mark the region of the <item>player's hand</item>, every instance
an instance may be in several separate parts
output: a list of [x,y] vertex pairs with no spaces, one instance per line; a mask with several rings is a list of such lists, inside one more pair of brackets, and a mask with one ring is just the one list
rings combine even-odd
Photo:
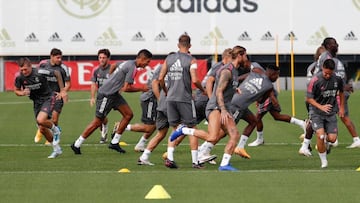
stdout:
[[332,105],[330,104],[324,104],[326,105],[322,105],[320,110],[321,110],[327,113],[330,113],[332,109]]
[[30,96],[30,89],[29,88],[25,88],[23,91],[23,95],[26,96]]
[[91,98],[90,101],[90,106],[92,107],[95,103],[95,98]]
[[221,124],[226,125],[226,124],[228,120],[228,119],[232,117],[227,111],[228,110],[222,109],[221,112],[221,119],[220,117],[221,121]]
[[58,100],[63,99],[63,100],[65,103],[68,102],[68,96],[66,91],[65,90],[61,90],[60,93],[56,93],[56,99]]

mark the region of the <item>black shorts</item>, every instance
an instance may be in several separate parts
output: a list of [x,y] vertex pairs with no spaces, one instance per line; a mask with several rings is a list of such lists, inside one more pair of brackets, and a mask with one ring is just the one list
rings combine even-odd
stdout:
[[53,110],[60,114],[64,105],[63,99],[59,99],[61,100],[55,100],[54,109]]
[[149,125],[154,125],[156,121],[156,117],[157,111],[156,112],[157,104],[157,100],[154,98],[150,98],[145,101],[141,101],[142,115],[141,119],[142,123]]
[[35,118],[36,118],[40,111],[47,113],[49,119],[51,119],[52,115],[52,112],[54,108],[55,100],[56,100],[55,96],[50,96],[52,97],[43,98],[34,100],[33,103],[33,107]]
[[199,100],[195,101],[196,117],[196,124],[198,124],[202,122],[206,117],[206,106],[208,101],[202,100]]
[[101,119],[105,118],[112,109],[113,109],[117,110],[119,106],[124,105],[128,105],[125,99],[119,94],[115,94],[108,96],[102,95],[104,94],[99,94],[97,95],[96,106],[96,117],[100,118]]

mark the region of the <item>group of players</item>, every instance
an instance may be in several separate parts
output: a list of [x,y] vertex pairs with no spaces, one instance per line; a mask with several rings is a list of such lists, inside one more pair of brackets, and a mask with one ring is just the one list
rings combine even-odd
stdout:
[[[81,154],[80,145],[99,127],[101,131],[100,143],[107,142],[108,126],[107,114],[113,109],[121,113],[122,118],[115,126],[108,147],[120,153],[126,153],[118,144],[125,130],[144,132],[134,150],[143,152],[138,161],[138,165],[154,165],[149,160],[151,153],[165,137],[170,126],[173,130],[168,140],[167,152],[164,154],[165,166],[169,168],[178,168],[174,156],[176,146],[188,135],[191,152],[192,167],[202,169],[205,162],[214,163],[215,155],[211,155],[211,150],[222,137],[229,136],[219,168],[220,171],[234,171],[238,170],[229,163],[233,153],[245,158],[251,158],[244,148],[253,130],[257,127],[257,139],[247,146],[258,146],[264,144],[262,118],[268,111],[277,120],[295,124],[304,129],[305,139],[298,153],[308,156],[312,155],[309,149],[310,140],[314,130],[317,136],[317,146],[322,168],[327,167],[326,153],[331,145],[337,141],[337,127],[336,116],[338,112],[341,119],[354,137],[354,142],[350,147],[360,147],[360,140],[348,115],[347,103],[343,93],[344,89],[351,93],[352,87],[345,84],[345,73],[343,64],[336,58],[337,44],[334,38],[326,38],[323,44],[324,50],[310,72],[312,76],[307,89],[307,102],[309,106],[309,122],[282,114],[277,98],[277,94],[272,83],[279,78],[279,67],[269,65],[265,69],[257,63],[249,61],[245,47],[237,46],[224,50],[221,61],[210,68],[205,78],[200,82],[196,73],[197,66],[196,59],[190,54],[191,40],[187,34],[182,34],[178,41],[178,51],[169,53],[162,65],[155,68],[148,84],[138,88],[132,86],[138,68],[146,68],[152,57],[152,53],[145,49],[139,50],[136,59],[110,64],[110,52],[107,48],[98,51],[99,67],[93,71],[92,79],[90,106],[96,105],[95,117],[71,146],[75,154]],[[15,93],[19,96],[29,96],[34,102],[34,111],[39,131],[53,147],[53,151],[48,158],[55,158],[63,153],[59,144],[61,131],[57,124],[63,103],[67,101],[67,92],[71,86],[68,68],[61,61],[62,52],[54,48],[50,54],[50,59],[40,63],[39,68],[32,68],[30,60],[26,58],[19,59],[20,74],[15,80]],[[142,91],[140,98],[142,110],[142,123],[130,124],[134,114],[120,92],[128,92]],[[236,126],[241,118],[248,123],[241,135]],[[208,123],[208,131],[200,130],[195,127],[206,118]],[[255,116],[247,107],[256,101],[258,105],[258,111]],[[328,44],[329,39],[335,41],[336,51]],[[198,138],[206,141],[198,148]],[[148,142],[148,138],[157,130],[156,135]],[[197,88],[193,96],[192,83]],[[40,141],[38,132],[35,142]]]

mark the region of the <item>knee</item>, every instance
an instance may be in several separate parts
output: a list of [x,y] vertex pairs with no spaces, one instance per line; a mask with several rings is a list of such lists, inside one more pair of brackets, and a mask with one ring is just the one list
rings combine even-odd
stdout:
[[130,121],[133,117],[134,116],[133,112],[130,112],[128,113],[124,115],[123,114],[123,118]]

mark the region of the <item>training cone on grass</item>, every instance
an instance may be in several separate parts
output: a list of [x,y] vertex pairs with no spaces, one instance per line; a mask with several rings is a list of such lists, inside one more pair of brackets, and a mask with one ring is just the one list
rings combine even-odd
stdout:
[[125,142],[122,141],[118,143],[120,144],[118,145],[122,146],[126,146],[129,145]]
[[126,168],[123,168],[118,171],[120,173],[130,173],[130,170]]
[[360,172],[360,167],[359,167],[355,170],[358,171]]
[[171,199],[171,197],[163,187],[162,185],[154,185],[153,187],[148,193],[145,197],[145,199]]

